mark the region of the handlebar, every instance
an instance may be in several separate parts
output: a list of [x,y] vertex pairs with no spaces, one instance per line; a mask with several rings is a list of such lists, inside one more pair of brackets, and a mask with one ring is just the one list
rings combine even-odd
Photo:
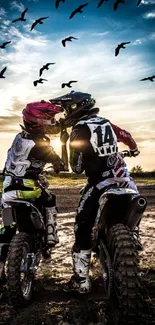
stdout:
[[[53,165],[48,166],[50,167],[46,167],[46,169],[44,169],[41,173],[41,175],[47,175],[52,173],[56,173],[54,169]],[[121,156],[123,158],[128,157],[132,157],[130,151],[128,150],[125,150],[118,152]],[[61,171],[66,172],[70,171],[68,169],[64,170],[66,169],[62,169]],[[3,174],[3,173],[4,172],[0,171],[0,176],[4,175]]]
[[[49,165],[51,166],[45,168],[41,173],[41,175],[55,174],[56,172],[54,169],[53,165]],[[70,171],[66,169],[62,169],[62,170],[59,171],[61,172],[66,172]]]
[[53,166],[48,166],[50,167],[45,167],[47,168],[42,170],[44,171],[41,172],[41,175],[47,175],[51,173],[54,173],[54,169]]

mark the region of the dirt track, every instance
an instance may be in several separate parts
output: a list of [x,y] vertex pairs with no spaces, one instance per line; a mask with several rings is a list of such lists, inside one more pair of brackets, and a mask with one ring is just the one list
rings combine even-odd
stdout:
[[[72,272],[72,268],[70,251],[74,240],[73,233],[73,227],[75,212],[78,203],[80,186],[75,186],[72,188],[52,188],[53,192],[57,195],[57,203],[59,211],[58,217],[59,243],[52,253],[52,259],[50,263],[43,262],[38,270],[35,285],[34,300],[32,304],[16,316],[9,304],[6,290],[4,289],[0,299],[0,325],[85,325],[102,325],[107,324],[104,313],[106,301],[98,301],[97,291],[99,284],[92,271],[93,277],[93,291],[87,297],[68,294],[63,292],[63,283],[68,280]],[[147,186],[139,188],[142,195],[146,197],[148,201],[148,206],[141,223],[140,233],[144,249],[141,255],[140,267],[143,273],[143,282],[146,286],[148,293],[144,291],[144,300],[150,301],[150,310],[144,310],[147,320],[146,325],[155,324],[155,235],[155,186]],[[148,315],[154,312],[154,318]],[[93,272],[94,267],[91,268]]]

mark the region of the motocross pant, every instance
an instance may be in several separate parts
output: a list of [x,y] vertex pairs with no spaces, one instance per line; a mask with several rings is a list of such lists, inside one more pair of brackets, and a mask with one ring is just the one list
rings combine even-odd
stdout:
[[73,250],[79,249],[84,250],[89,250],[91,247],[91,236],[92,230],[95,220],[99,206],[98,202],[100,197],[104,192],[107,187],[112,184],[116,184],[120,186],[118,187],[125,187],[130,188],[138,192],[138,190],[133,180],[129,177],[123,177],[119,178],[120,177],[111,178],[104,180],[102,180],[95,185],[87,184],[84,189],[78,205],[76,217],[74,227],[75,239],[75,243],[73,247]]

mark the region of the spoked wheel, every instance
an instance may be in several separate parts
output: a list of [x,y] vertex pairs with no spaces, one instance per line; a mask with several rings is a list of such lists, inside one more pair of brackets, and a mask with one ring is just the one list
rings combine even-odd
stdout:
[[31,258],[29,258],[28,254],[31,253],[31,243],[29,235],[25,233],[17,233],[13,238],[11,242],[8,255],[7,274],[7,284],[9,296],[12,304],[14,308],[18,308],[27,305],[30,301],[32,297],[33,285],[33,279],[34,277],[32,272],[30,272],[29,267],[31,263]]
[[113,273],[113,286],[111,294],[111,300],[110,300],[113,316],[113,323],[115,324],[136,325],[141,319],[142,308],[141,297],[141,287],[139,277],[138,267],[139,261],[138,253],[130,230],[122,224],[117,224],[109,230],[107,237],[108,243],[108,247],[111,257]]

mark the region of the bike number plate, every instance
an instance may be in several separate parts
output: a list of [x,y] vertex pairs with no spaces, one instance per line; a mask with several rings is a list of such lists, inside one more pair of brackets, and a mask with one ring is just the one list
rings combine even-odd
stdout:
[[7,207],[3,209],[2,212],[2,218],[4,226],[6,226],[10,225],[14,222],[13,218],[12,207]]

